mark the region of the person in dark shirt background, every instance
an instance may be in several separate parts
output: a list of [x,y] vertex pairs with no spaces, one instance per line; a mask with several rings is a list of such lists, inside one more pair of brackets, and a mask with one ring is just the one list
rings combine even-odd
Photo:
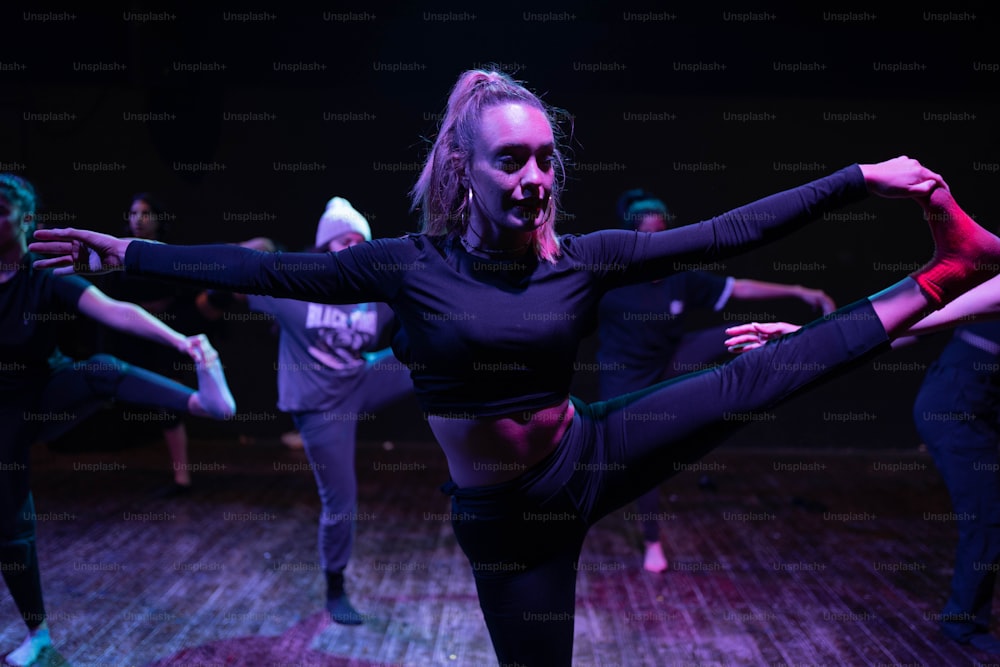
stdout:
[[[684,270],[661,279],[610,290],[601,300],[599,307],[597,366],[599,370],[599,399],[608,400],[714,364],[727,356],[722,326],[691,332],[687,323],[689,313],[700,311],[722,311],[730,300],[745,301],[788,298],[801,300],[819,315],[830,314],[836,307],[834,300],[822,290],[793,285],[725,276],[702,270]],[[658,232],[677,226],[666,204],[650,191],[639,188],[623,192],[616,206],[620,228],[631,231]],[[667,570],[668,561],[663,551],[658,516],[660,494],[658,486],[640,497],[637,506],[644,546],[643,568],[653,573]],[[712,481],[703,475],[698,484],[710,488]]]
[[[181,332],[203,331],[207,323],[200,318],[195,303],[198,291],[167,282],[126,275],[122,271],[95,278],[95,283],[112,298],[137,304]],[[160,374],[184,382],[189,376],[190,361],[170,349],[107,327],[100,327],[98,331],[98,349],[116,356],[127,362],[140,365]],[[159,495],[166,497],[186,495],[192,489],[191,467],[189,463],[189,438],[187,428],[180,414],[175,411],[164,410],[157,416],[170,458],[173,477],[172,484],[158,491]],[[164,242],[169,238],[170,216],[158,198],[150,192],[140,192],[131,198],[128,214],[128,234],[133,237]]]

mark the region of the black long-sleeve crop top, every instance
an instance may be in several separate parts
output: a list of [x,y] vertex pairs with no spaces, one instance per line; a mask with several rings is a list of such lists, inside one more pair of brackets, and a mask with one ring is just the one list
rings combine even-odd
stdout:
[[868,193],[859,166],[853,165],[810,183],[770,196],[706,221],[657,233],[610,230],[560,237],[560,255],[554,263],[528,258],[509,261],[485,259],[470,254],[450,239],[416,234],[373,240],[336,253],[266,253],[228,245],[176,246],[133,241],[126,252],[126,271],[254,294],[264,294],[327,303],[386,302],[394,311],[400,325],[392,344],[396,357],[409,366],[417,395],[427,414],[466,416],[490,416],[533,410],[557,403],[568,395],[580,341],[595,329],[598,300],[610,288],[659,278],[703,263],[737,254],[787,234],[830,210],[863,199]]

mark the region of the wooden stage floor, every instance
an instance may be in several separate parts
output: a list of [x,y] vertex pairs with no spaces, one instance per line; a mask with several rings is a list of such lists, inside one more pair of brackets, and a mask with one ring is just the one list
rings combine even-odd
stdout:
[[[165,448],[157,443],[110,453],[55,453],[45,446],[35,447],[34,485],[44,586],[56,652],[46,652],[42,664],[105,667],[147,666],[358,667],[416,666],[492,667],[496,665],[475,596],[471,573],[444,518],[451,508],[437,487],[446,479],[443,455],[429,442],[361,442],[358,453],[359,497],[356,550],[348,574],[353,602],[367,617],[362,627],[330,624],[323,610],[323,581],[315,552],[319,503],[304,453],[266,439],[253,443],[196,441],[190,446],[197,490],[189,496],[162,500],[153,493],[170,479]],[[936,622],[948,585],[956,533],[945,491],[928,456],[916,449],[873,452],[722,449],[662,486],[664,545],[672,567],[661,575],[642,570],[634,506],[604,519],[592,530],[580,560],[574,665],[599,667],[818,666],[922,666],[999,665],[1000,660],[954,644],[939,635]],[[15,648],[24,631],[5,589],[0,597],[0,652]],[[707,473],[716,489],[697,483]]]

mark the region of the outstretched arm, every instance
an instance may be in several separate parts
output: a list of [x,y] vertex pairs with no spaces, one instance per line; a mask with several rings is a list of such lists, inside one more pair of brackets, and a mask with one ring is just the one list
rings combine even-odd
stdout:
[[199,389],[188,398],[188,409],[192,414],[218,419],[227,419],[235,413],[236,404],[228,385],[217,353],[204,335],[186,336],[174,330],[137,305],[112,299],[94,286],[90,286],[80,294],[77,306],[81,313],[109,327],[164,344],[188,355],[195,363]]
[[[233,308],[237,303],[246,304],[247,298],[245,294],[234,292],[215,290],[203,290],[197,295],[195,302],[200,314],[209,321],[216,321],[223,317],[224,313]],[[277,252],[277,246],[271,239],[264,237],[255,237],[236,244],[243,247],[266,252]]]
[[[625,283],[655,279],[697,266],[705,261],[734,256],[786,236],[810,222],[821,218],[824,213],[861,200],[871,194],[889,198],[922,198],[937,187],[948,188],[942,177],[911,158],[901,156],[884,162],[869,164],[855,164],[801,186],[774,194],[705,221],[655,233],[605,231],[605,245],[618,244],[621,254],[610,258],[611,265],[628,267],[615,280]],[[610,261],[605,253],[600,261]]]
[[187,337],[176,331],[138,305],[113,299],[107,296],[95,286],[89,286],[80,296],[77,306],[83,314],[109,327],[160,343],[186,353],[188,349],[186,343]]
[[[894,348],[914,343],[917,337],[942,331],[973,322],[1000,319],[1000,275],[997,276],[963,294],[940,309],[933,312],[909,327],[904,334],[893,343]],[[726,333],[731,337],[724,342],[731,353],[741,353],[764,345],[769,341],[799,330],[801,326],[783,322],[751,323],[740,325],[726,329]]]
[[970,322],[1000,319],[1000,275],[997,276],[964,293],[940,309],[933,312],[910,327],[908,333],[916,336],[934,333]]
[[419,265],[413,245],[404,238],[372,240],[335,253],[272,253],[226,244],[182,246],[119,238],[87,230],[65,228],[36,231],[30,251],[51,256],[33,263],[38,268],[51,268],[58,274],[96,274],[124,268],[129,272],[184,283],[249,294],[260,294],[328,303],[391,302],[408,267]]
[[731,298],[739,300],[758,300],[784,298],[796,298],[827,315],[837,309],[833,299],[821,290],[808,288],[800,285],[792,285],[747,279],[735,279]]

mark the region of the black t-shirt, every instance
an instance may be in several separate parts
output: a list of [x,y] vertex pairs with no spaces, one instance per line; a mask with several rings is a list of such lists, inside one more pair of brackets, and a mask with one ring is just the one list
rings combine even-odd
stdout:
[[631,367],[646,364],[665,364],[670,361],[685,331],[685,317],[690,311],[719,310],[724,307],[731,290],[729,278],[702,271],[685,271],[658,281],[628,286],[609,291],[602,299],[599,308],[599,330],[600,346],[597,356],[600,363],[619,364]]
[[23,391],[26,386],[39,384],[49,376],[51,359],[54,355],[62,356],[58,349],[61,331],[80,317],[78,303],[82,293],[92,284],[78,276],[57,276],[49,270],[39,270],[32,267],[32,262],[39,258],[28,254],[22,261],[21,267],[11,279],[0,284],[0,393]]
[[[599,347],[596,355],[600,374],[600,396],[602,400],[648,387],[671,375],[669,369],[686,330],[685,325],[686,315],[693,311],[719,310],[724,307],[732,290],[733,279],[702,271],[684,271],[658,281],[638,284],[611,290],[603,297],[599,306]],[[721,337],[718,346],[723,347]]]

